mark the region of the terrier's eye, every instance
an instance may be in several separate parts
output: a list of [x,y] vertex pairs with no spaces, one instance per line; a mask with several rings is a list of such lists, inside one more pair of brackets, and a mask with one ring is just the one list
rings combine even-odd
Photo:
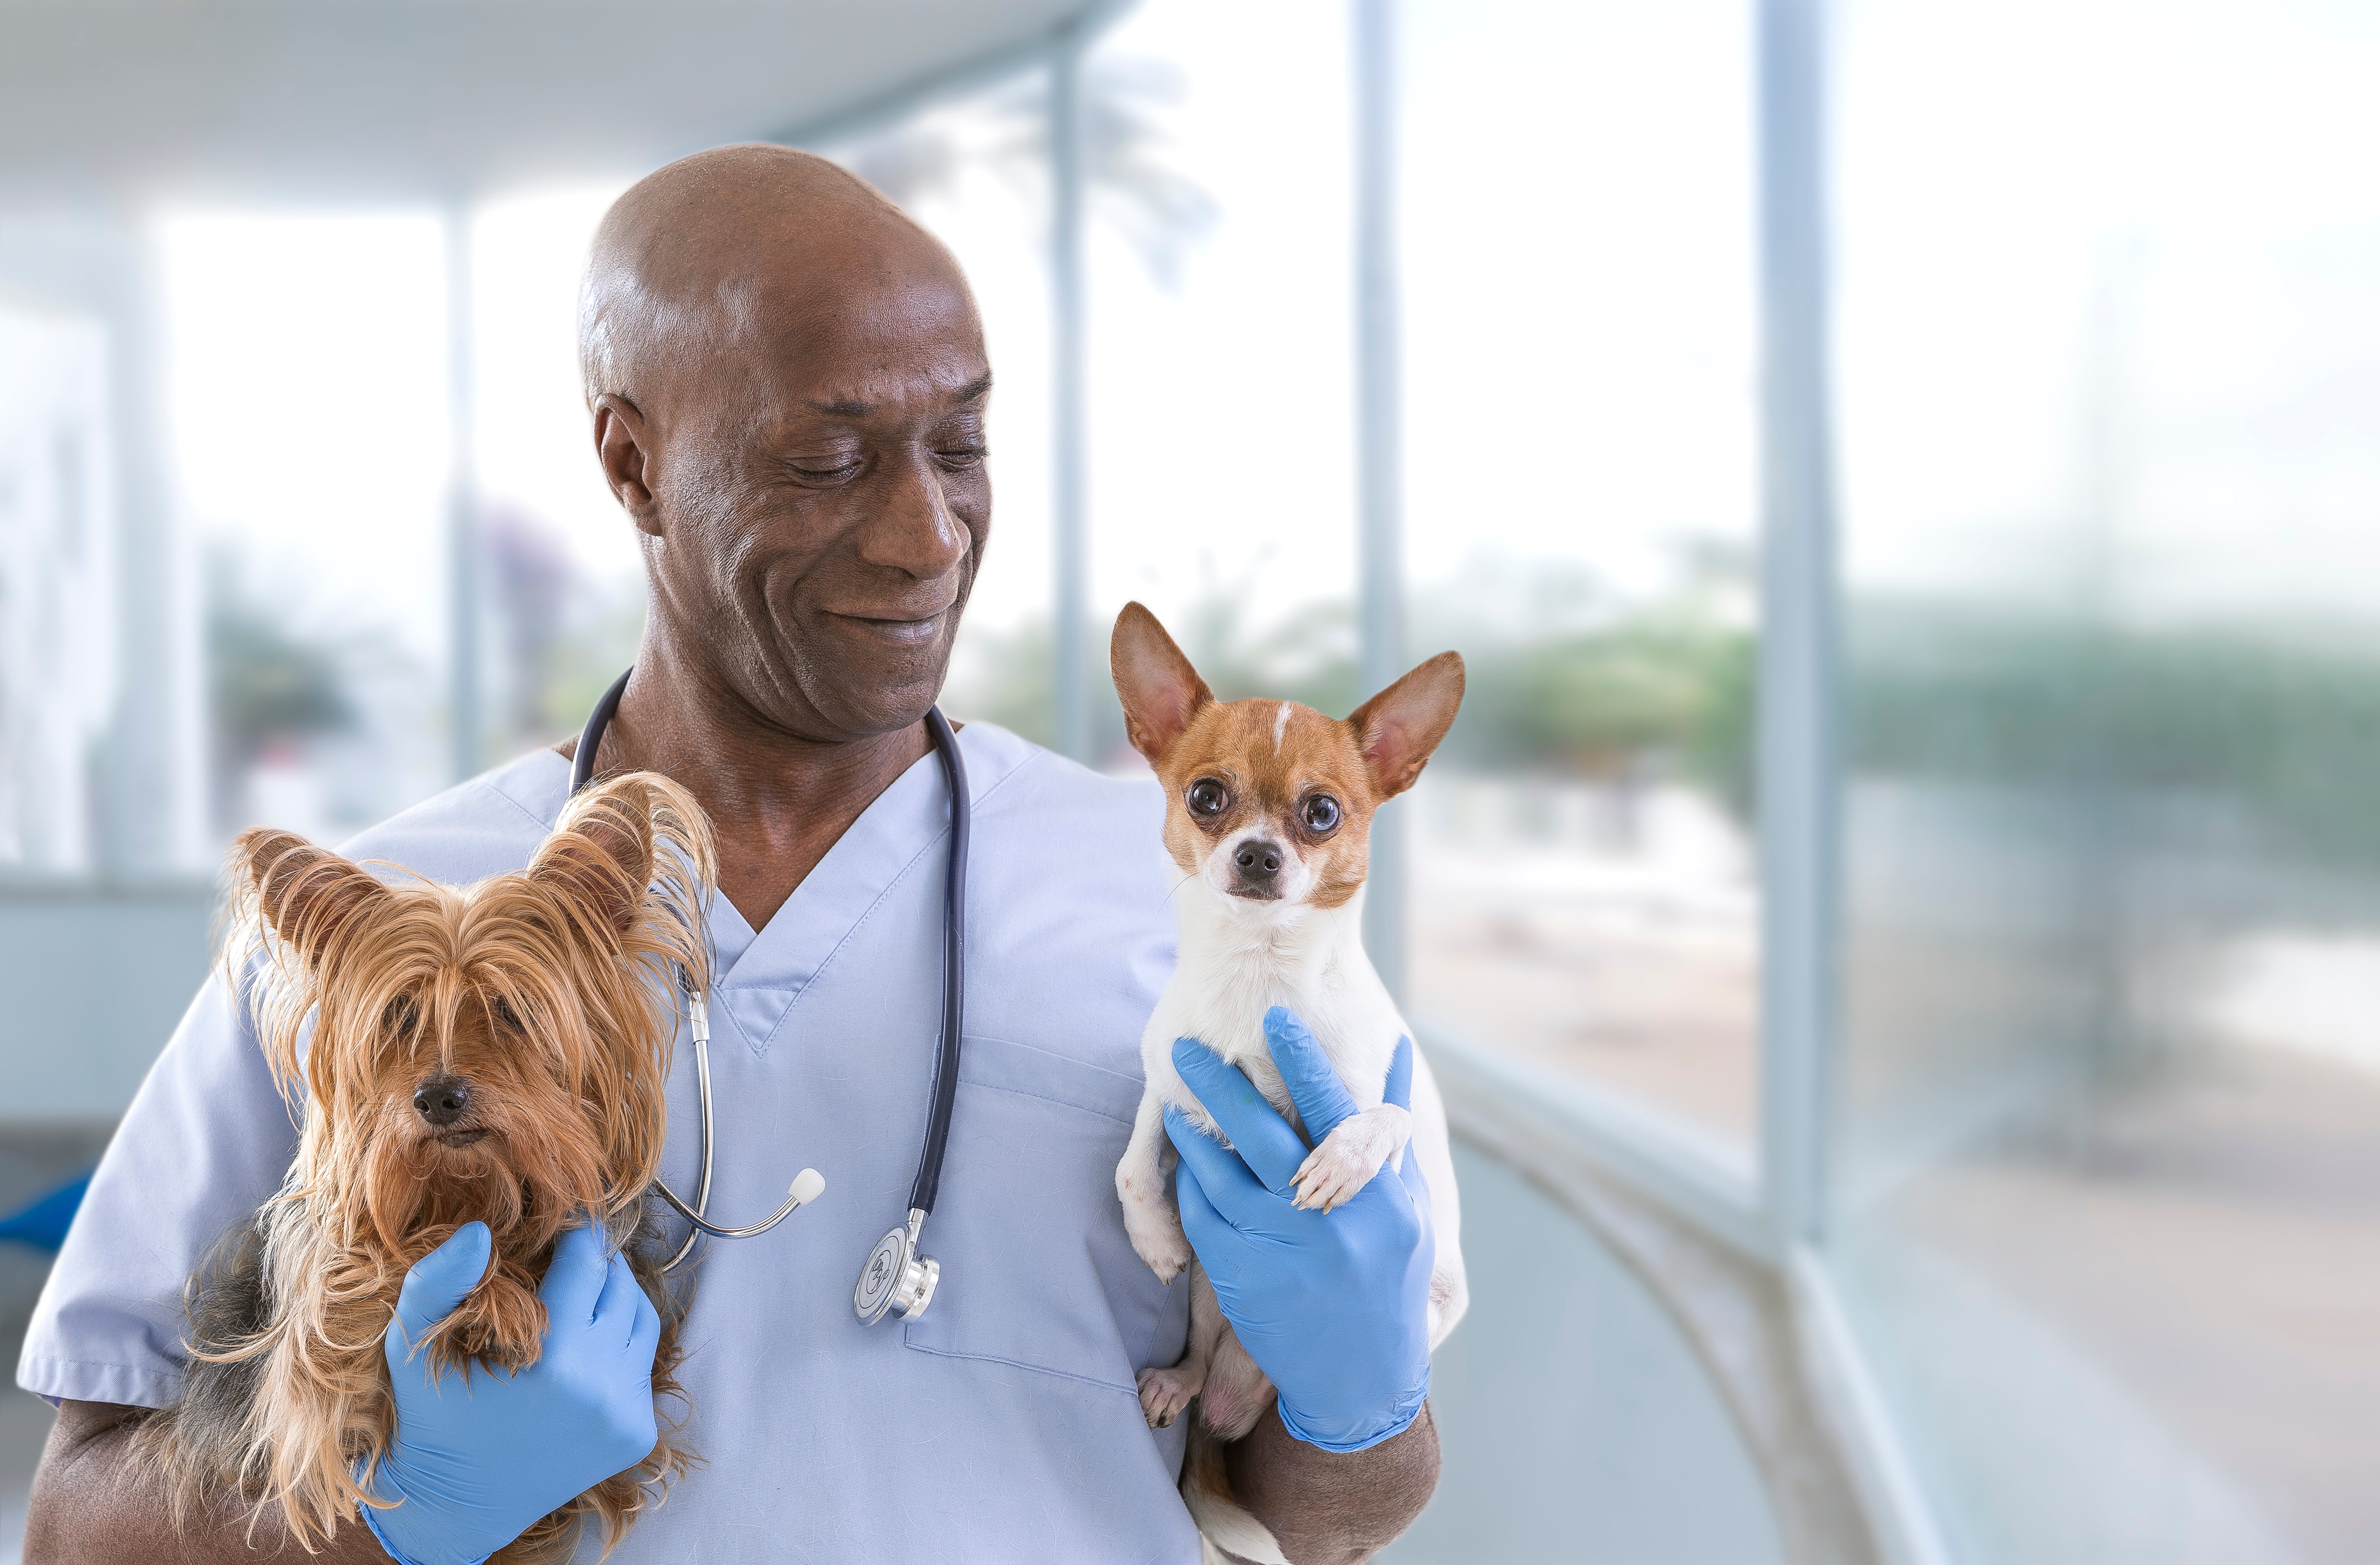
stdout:
[[1185,801],[1193,816],[1210,819],[1223,813],[1230,802],[1230,795],[1223,783],[1214,778],[1202,778],[1193,782],[1186,791]]
[[498,996],[492,1009],[494,1021],[499,1027],[509,1032],[517,1033],[522,1031],[523,1027],[516,1012],[506,999]]
[[382,1025],[385,1031],[398,1038],[409,1037],[417,1026],[418,1011],[414,1001],[408,997],[400,997],[389,1002],[383,1013]]
[[1342,816],[1342,807],[1335,798],[1326,794],[1316,794],[1306,799],[1302,807],[1303,819],[1307,831],[1318,836],[1327,836],[1335,831],[1341,823]]

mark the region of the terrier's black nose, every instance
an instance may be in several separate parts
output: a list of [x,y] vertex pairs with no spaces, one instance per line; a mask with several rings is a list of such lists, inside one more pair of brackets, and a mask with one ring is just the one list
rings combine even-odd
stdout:
[[440,1075],[426,1080],[418,1087],[413,1100],[416,1110],[430,1125],[442,1129],[451,1125],[463,1115],[468,1105],[470,1094],[468,1083],[457,1077]]
[[1277,844],[1263,841],[1249,841],[1242,843],[1232,856],[1241,882],[1252,886],[1267,886],[1281,869],[1283,858],[1282,851]]

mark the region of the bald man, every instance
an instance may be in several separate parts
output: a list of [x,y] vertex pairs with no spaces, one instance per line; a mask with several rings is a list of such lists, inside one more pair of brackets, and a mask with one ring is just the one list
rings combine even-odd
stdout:
[[[645,553],[650,606],[641,649],[594,764],[665,771],[699,798],[719,832],[722,895],[714,913],[718,1179],[711,1210],[729,1223],[771,1209],[795,1168],[824,1170],[830,1194],[769,1236],[708,1247],[685,1331],[691,1444],[707,1462],[632,1529],[616,1560],[1199,1560],[1202,1544],[1177,1492],[1186,1429],[1146,1427],[1134,1377],[1182,1353],[1186,1292],[1160,1283],[1129,1247],[1111,1183],[1140,1092],[1138,1038],[1173,957],[1155,788],[1102,778],[983,722],[959,733],[973,810],[965,1058],[929,1250],[944,1268],[929,1309],[872,1327],[854,1317],[850,1280],[875,1237],[902,1219],[935,1072],[949,799],[926,726],[991,528],[985,419],[992,381],[975,304],[952,256],[870,188],[828,163],[783,148],[741,146],[670,164],[622,196],[598,231],[582,302],[582,358],[596,453]],[[296,1143],[242,1005],[212,982],[162,1054],[107,1153],[37,1310],[18,1377],[61,1408],[32,1495],[29,1562],[298,1556],[274,1512],[250,1516],[235,1497],[176,1532],[155,1483],[127,1462],[127,1436],[144,1411],[171,1401],[182,1373],[179,1290],[209,1248],[276,1189]],[[451,1565],[483,1559],[548,1510],[639,1459],[653,1438],[647,1378],[594,1249],[584,1280],[548,1278],[556,1307],[541,1364],[511,1381],[395,1376],[398,1428],[371,1512],[315,1559]],[[1342,1284],[1328,1318],[1335,1437],[1268,1417],[1224,1458],[1233,1497],[1258,1525],[1232,1535],[1249,1559],[1362,1559],[1406,1526],[1434,1487],[1439,1450],[1423,1390],[1368,1342],[1413,1338],[1391,1273],[1429,1268],[1426,1216],[1392,1225],[1377,1287],[1346,1255],[1309,1259],[1281,1245],[1277,1281],[1249,1280],[1239,1307],[1288,1306],[1325,1275]],[[570,745],[516,760],[370,831],[342,850],[459,883],[526,866],[568,795]],[[412,1274],[390,1332],[391,1363],[477,1279],[452,1242]],[[697,1158],[682,1040],[666,1175],[690,1188]],[[1286,1401],[1324,1396],[1295,1352],[1267,1365]]]

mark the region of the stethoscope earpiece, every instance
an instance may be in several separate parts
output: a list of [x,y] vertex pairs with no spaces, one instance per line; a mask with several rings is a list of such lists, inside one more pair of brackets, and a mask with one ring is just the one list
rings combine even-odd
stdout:
[[[949,1131],[960,1062],[963,1015],[965,878],[970,839],[971,804],[965,772],[952,727],[937,708],[929,710],[926,721],[951,792],[952,845],[945,887],[942,1033],[927,1135],[905,1225],[891,1230],[868,1254],[855,1289],[853,1308],[863,1324],[874,1325],[889,1312],[906,1317],[920,1316],[931,1302],[941,1271],[938,1260],[917,1254],[922,1225],[935,1200]],[[712,1178],[713,1122],[707,998],[686,983],[683,989],[696,1056],[701,1134],[699,1175],[695,1200],[690,1206],[658,1178],[652,1188],[693,1227],[686,1241],[662,1268],[673,1271],[688,1258],[702,1234],[745,1239],[767,1232],[824,1192],[825,1181],[816,1169],[804,1168],[790,1184],[785,1202],[766,1220],[745,1228],[723,1228],[706,1219]],[[606,690],[590,713],[574,754],[570,792],[575,795],[591,780],[599,746],[628,683],[633,668]]]

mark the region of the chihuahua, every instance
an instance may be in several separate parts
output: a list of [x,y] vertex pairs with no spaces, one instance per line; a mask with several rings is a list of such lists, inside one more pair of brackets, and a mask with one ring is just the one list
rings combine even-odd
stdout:
[[1174,1040],[1193,1037],[1235,1066],[1303,1133],[1302,1122],[1266,1045],[1262,1018],[1273,1005],[1291,1009],[1316,1037],[1359,1109],[1314,1147],[1294,1178],[1298,1204],[1330,1212],[1413,1146],[1430,1188],[1436,1258],[1430,1287],[1430,1345],[1442,1341],[1467,1304],[1452,1171],[1436,1085],[1415,1051],[1412,1111],[1382,1101],[1393,1052],[1409,1029],[1360,943],[1370,822],[1380,805],[1411,786],[1452,722],[1464,688],[1463,662],[1453,651],[1427,660],[1341,722],[1291,700],[1219,701],[1156,618],[1135,602],[1122,612],[1111,639],[1111,668],[1132,744],[1155,770],[1168,798],[1162,841],[1180,870],[1178,965],[1144,1033],[1145,1095],[1115,1183],[1137,1254],[1163,1279],[1192,1269],[1190,1339],[1180,1364],[1140,1371],[1139,1397],[1150,1425],[1167,1426],[1196,1398],[1196,1429],[1224,1442],[1245,1437],[1272,1401],[1272,1387],[1235,1339],[1182,1230],[1171,1178],[1177,1158],[1163,1123],[1169,1103],[1208,1134],[1221,1134],[1172,1064]]

